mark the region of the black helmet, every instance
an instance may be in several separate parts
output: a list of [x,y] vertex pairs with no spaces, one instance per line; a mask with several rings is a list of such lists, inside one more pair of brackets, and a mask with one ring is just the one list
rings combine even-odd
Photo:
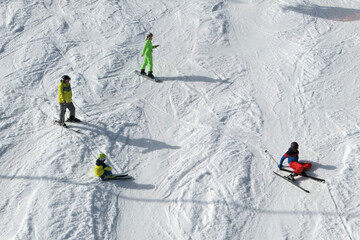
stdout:
[[62,81],[70,80],[71,78],[67,75],[63,75],[61,78]]
[[150,37],[154,35],[151,33],[150,32],[147,36],[148,39]]
[[298,149],[299,146],[297,142],[293,142],[292,141],[291,146],[290,148],[293,149]]

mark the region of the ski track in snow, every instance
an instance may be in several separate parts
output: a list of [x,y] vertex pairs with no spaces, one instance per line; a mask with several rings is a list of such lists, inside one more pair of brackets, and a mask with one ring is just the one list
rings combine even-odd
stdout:
[[[24,2],[7,0],[0,3],[0,69],[1,73],[0,134],[0,162],[2,166],[0,208],[2,219],[0,239],[356,239],[359,234],[359,179],[358,175],[360,147],[360,122],[358,69],[360,9],[355,2],[309,1],[298,0],[269,2],[244,0],[178,1],[113,1],[95,0],[88,3],[72,1],[56,1]],[[297,182],[312,193],[305,194],[271,173],[277,166],[263,153],[266,148],[278,161],[292,140],[300,142],[300,160],[312,162],[311,175],[324,178],[328,181],[324,184],[300,178]],[[58,118],[57,87],[62,74],[70,74],[77,116],[84,122],[69,125],[81,133],[75,133],[54,125],[53,121]],[[163,83],[155,83],[132,74],[142,63],[141,53],[145,37],[148,32],[154,33],[153,43],[161,46],[154,50],[154,73]],[[133,180],[102,182],[94,177],[93,170],[96,158],[100,152],[106,153],[114,172],[128,171]]]

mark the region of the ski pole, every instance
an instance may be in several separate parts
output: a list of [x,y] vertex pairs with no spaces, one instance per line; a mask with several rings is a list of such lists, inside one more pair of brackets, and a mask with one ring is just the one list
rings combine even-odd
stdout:
[[81,109],[74,101],[72,101],[80,111],[86,115],[87,117],[91,117],[88,115],[83,111]]
[[276,165],[277,167],[278,163],[277,162],[270,153],[266,150],[265,149],[265,153],[267,153],[271,160],[272,159]]

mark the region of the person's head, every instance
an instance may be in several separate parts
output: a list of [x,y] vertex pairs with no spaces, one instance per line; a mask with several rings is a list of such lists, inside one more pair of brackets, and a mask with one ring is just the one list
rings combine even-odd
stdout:
[[150,33],[148,34],[146,39],[151,40],[152,40],[153,36],[153,35],[154,34]]
[[98,160],[105,162],[106,159],[106,155],[104,153],[100,153],[98,156]]
[[296,142],[292,142],[290,148],[294,150],[297,150],[299,147],[298,143]]
[[68,75],[64,75],[61,77],[61,81],[63,81],[65,83],[69,83],[71,79]]

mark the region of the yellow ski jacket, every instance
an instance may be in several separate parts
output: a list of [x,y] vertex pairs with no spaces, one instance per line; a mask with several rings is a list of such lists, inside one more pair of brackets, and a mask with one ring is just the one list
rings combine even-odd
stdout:
[[108,166],[104,163],[101,163],[97,161],[97,163],[94,170],[96,176],[100,177],[101,176],[104,174],[105,170],[110,171],[112,170],[112,167]]
[[67,84],[62,81],[61,81],[58,87],[58,99],[59,103],[64,103],[64,102],[68,103],[72,102],[72,91],[70,83]]

